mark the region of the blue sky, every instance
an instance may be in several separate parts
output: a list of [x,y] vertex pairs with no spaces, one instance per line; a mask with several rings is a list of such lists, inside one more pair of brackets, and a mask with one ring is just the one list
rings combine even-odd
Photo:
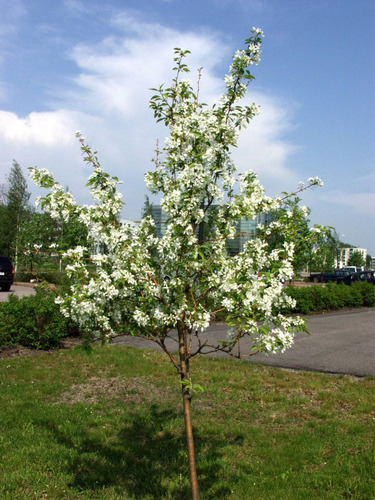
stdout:
[[[311,222],[334,226],[343,241],[365,248],[375,256],[375,91],[375,2],[370,0],[107,0],[33,0],[0,0],[0,184],[4,184],[13,159],[17,160],[26,172],[27,166],[47,167],[63,185],[68,186],[81,204],[89,201],[85,184],[89,171],[82,161],[75,131],[79,129],[97,151],[104,169],[123,180],[121,187],[126,205],[123,216],[138,220],[146,191],[143,180],[144,172],[153,168],[151,162],[157,139],[162,142],[169,132],[154,122],[148,102],[151,95],[149,88],[172,80],[173,48],[177,46],[192,50],[188,62],[194,82],[197,68],[203,67],[201,92],[206,102],[213,102],[223,89],[222,80],[231,62],[231,56],[243,43],[253,25],[265,31],[261,63],[253,70],[256,80],[250,85],[248,98],[261,106],[261,113],[241,135],[239,147],[233,154],[240,172],[249,168],[256,170],[268,194],[275,195],[284,190],[292,190],[299,181],[317,175],[323,179],[324,187],[303,195],[303,203],[311,208]],[[29,181],[34,196],[39,194]]]

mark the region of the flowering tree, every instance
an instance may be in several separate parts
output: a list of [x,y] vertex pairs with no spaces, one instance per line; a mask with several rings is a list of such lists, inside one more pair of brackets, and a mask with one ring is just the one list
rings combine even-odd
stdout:
[[[318,261],[329,268],[330,264],[333,268],[333,257],[331,249],[328,243],[331,241],[331,228],[326,227],[319,225],[310,226],[310,221],[308,217],[310,213],[310,209],[304,206],[300,206],[301,199],[294,193],[288,194],[285,192],[278,209],[270,214],[271,222],[263,227],[259,225],[257,231],[263,231],[264,236],[268,239],[268,247],[269,251],[280,247],[283,243],[291,238],[294,243],[294,254],[292,262],[294,272],[298,274],[301,271],[308,268],[311,269],[311,264]],[[297,192],[305,188],[304,184],[300,183]]]
[[[217,103],[210,108],[199,100],[199,74],[197,90],[182,76],[189,71],[184,61],[189,51],[175,49],[175,76],[170,87],[156,89],[150,104],[158,121],[163,121],[171,132],[163,149],[156,152],[155,171],[146,173],[146,182],[151,192],[163,194],[161,205],[168,218],[165,235],[159,239],[155,235],[153,218],[145,216],[136,228],[122,227],[119,220],[122,202],[116,187],[118,179],[112,178],[102,170],[97,157],[81,134],[77,133],[85,161],[92,165],[93,171],[88,182],[95,204],[88,206],[78,206],[70,193],[66,193],[47,170],[31,169],[31,176],[37,184],[51,190],[41,201],[44,208],[54,217],[68,218],[74,213],[88,228],[88,245],[94,241],[107,251],[91,257],[96,269],[95,275],[89,272],[86,256],[87,248],[79,246],[64,253],[69,264],[66,268],[71,280],[70,293],[58,299],[64,314],[71,317],[94,336],[105,340],[120,334],[142,336],[158,344],[168,356],[181,379],[189,461],[193,498],[199,499],[190,408],[194,389],[190,373],[190,361],[195,355],[216,351],[224,351],[233,356],[241,357],[240,340],[246,337],[251,344],[253,353],[283,351],[292,344],[295,332],[306,329],[300,317],[286,317],[279,312],[284,305],[291,306],[292,300],[283,293],[281,281],[292,278],[294,248],[292,232],[288,231],[288,220],[273,224],[280,230],[285,229],[285,237],[280,247],[268,251],[267,236],[249,239],[242,252],[234,257],[228,256],[226,240],[235,237],[235,226],[241,218],[252,219],[260,213],[276,210],[283,201],[266,197],[255,173],[249,171],[238,176],[230,155],[230,148],[236,146],[238,133],[258,112],[256,104],[240,106],[239,102],[245,95],[248,83],[253,79],[248,67],[259,62],[262,31],[254,28],[245,49],[236,52],[229,73],[225,78],[225,92]],[[205,337],[205,332],[212,319],[221,310],[230,328],[226,340],[213,345]],[[178,353],[169,350],[166,343],[167,338],[175,339]],[[320,184],[318,178],[309,179],[308,186]],[[264,271],[259,279],[254,279],[260,270]],[[200,231],[204,223],[207,231]]]

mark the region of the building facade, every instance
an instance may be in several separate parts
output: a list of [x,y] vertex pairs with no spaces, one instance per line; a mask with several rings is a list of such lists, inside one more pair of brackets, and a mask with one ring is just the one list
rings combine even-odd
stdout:
[[337,268],[340,269],[348,265],[348,262],[355,252],[360,253],[360,254],[366,264],[367,250],[367,249],[362,248],[350,247],[348,248],[338,248],[337,261]]
[[[265,214],[261,213],[256,218],[251,220],[241,219],[236,226],[236,237],[227,241],[228,254],[235,255],[242,251],[245,243],[256,236],[257,232],[257,227],[259,224],[266,225],[269,221],[269,214]],[[155,225],[156,235],[160,238],[165,235],[167,224],[167,215],[163,211],[159,205],[152,205],[152,215],[155,221]]]
[[269,214],[261,213],[256,218],[248,220],[249,219],[242,219],[237,223],[236,228],[236,238],[227,241],[228,253],[231,255],[235,255],[243,251],[245,243],[251,239],[255,238],[258,232],[257,225],[268,225],[270,218]]

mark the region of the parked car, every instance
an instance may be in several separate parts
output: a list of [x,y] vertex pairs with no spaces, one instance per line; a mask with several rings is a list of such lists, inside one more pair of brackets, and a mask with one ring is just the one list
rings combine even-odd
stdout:
[[361,271],[363,272],[358,272],[350,274],[349,275],[338,280],[337,279],[337,283],[341,284],[342,283],[349,285],[356,281],[367,282],[374,284],[375,284],[375,272],[373,271]]
[[14,280],[14,269],[11,262],[8,258],[4,256],[0,256],[0,287],[2,291],[9,291],[12,284],[13,284]]
[[352,273],[348,270],[334,270],[333,272],[329,273],[320,273],[310,274],[309,278],[311,282],[325,282],[336,281],[350,275]]
[[[253,279],[257,280],[262,279],[262,277],[266,275],[270,275],[272,273],[268,270],[262,270],[264,271],[259,271],[258,273],[253,275]],[[274,278],[278,278],[279,282],[283,284],[285,283],[285,279],[280,277],[278,273],[274,273],[273,276]]]
[[345,266],[347,267],[343,267],[342,270],[350,271],[350,273],[354,273],[358,272],[365,271],[365,268],[362,266]]

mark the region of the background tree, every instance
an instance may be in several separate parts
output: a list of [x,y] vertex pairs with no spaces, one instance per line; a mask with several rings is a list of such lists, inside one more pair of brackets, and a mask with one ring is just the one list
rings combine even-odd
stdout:
[[366,259],[366,267],[367,269],[371,269],[372,267],[372,256],[369,254],[367,254]]
[[[31,169],[31,175],[37,184],[50,190],[43,202],[43,208],[53,216],[64,216],[66,221],[73,213],[88,227],[88,242],[97,241],[106,245],[107,253],[94,255],[92,260],[96,267],[95,276],[89,271],[84,247],[71,248],[66,252],[67,270],[71,280],[69,293],[58,299],[64,314],[69,315],[93,336],[104,340],[120,334],[146,337],[160,346],[175,367],[181,383],[189,465],[193,499],[199,499],[191,415],[191,400],[198,385],[191,378],[190,364],[193,356],[221,351],[238,358],[242,357],[241,342],[250,342],[253,353],[282,351],[292,344],[295,333],[306,329],[302,318],[280,314],[281,308],[293,305],[294,301],[284,293],[280,279],[291,279],[295,234],[291,229],[291,216],[274,224],[285,236],[281,246],[270,252],[267,243],[270,233],[247,242],[242,252],[231,258],[227,251],[227,239],[235,236],[236,225],[242,218],[251,219],[262,213],[278,210],[281,200],[267,197],[254,172],[249,171],[238,176],[230,155],[230,148],[237,145],[238,130],[249,122],[258,112],[256,105],[240,106],[239,101],[245,96],[247,85],[253,78],[247,67],[259,61],[262,32],[254,28],[244,50],[237,51],[225,81],[225,92],[216,104],[210,107],[200,102],[199,85],[195,90],[189,81],[181,77],[188,72],[184,59],[189,52],[175,49],[175,77],[170,88],[159,87],[150,101],[155,118],[169,127],[170,134],[162,151],[158,151],[155,161],[157,169],[146,174],[146,182],[152,194],[162,193],[161,207],[167,215],[166,233],[161,239],[154,236],[154,219],[145,216],[136,228],[121,226],[117,218],[123,205],[115,187],[118,180],[103,172],[96,155],[78,132],[85,161],[92,165],[93,171],[88,182],[95,204],[79,207],[46,170]],[[206,330],[219,311],[225,315],[228,326],[227,337],[211,344],[205,335]],[[201,242],[195,233],[203,220],[210,228],[209,236]],[[308,186],[321,184],[319,178],[311,178]],[[269,270],[258,279],[254,279],[262,268]],[[168,349],[168,338],[177,348]]]
[[65,221],[61,219],[55,224],[53,232],[53,242],[58,250],[61,252],[64,252],[71,248],[81,245],[87,245],[87,236],[88,234],[87,227],[81,222],[76,214],[74,214],[69,217],[69,220]]
[[0,204],[0,227],[5,229],[0,231],[0,254],[3,255],[9,256],[9,252],[10,246],[8,239],[8,233],[6,229],[7,219],[7,210],[6,205]]
[[34,273],[36,265],[39,269],[44,264],[50,262],[51,248],[54,248],[53,254],[55,251],[56,229],[57,222],[47,214],[34,211],[31,215],[21,226],[19,234],[19,266],[25,273]]
[[6,184],[0,184],[0,206],[3,205],[5,206],[7,203],[7,188]]
[[72,215],[68,221],[52,218],[49,214],[33,211],[30,215],[22,224],[20,228],[18,245],[19,251],[19,263],[23,265],[24,271],[38,274],[35,267],[44,264],[46,268],[54,268],[53,261],[58,263],[58,268],[61,272],[61,255],[68,249],[80,245],[86,245],[87,241],[87,229],[85,225],[78,220],[77,216]]
[[[259,227],[260,230],[269,234],[268,239],[269,252],[271,252],[283,245],[293,234],[294,248],[294,254],[292,262],[294,272],[297,274],[306,269],[312,269],[311,266],[330,267],[333,263],[333,256],[331,263],[330,231],[322,226],[316,224],[310,229],[310,209],[304,206],[300,206],[301,199],[297,196],[298,192],[291,194],[283,193],[284,196],[278,209],[270,213],[270,223],[265,227]],[[299,189],[303,189],[302,182]],[[324,254],[320,249],[324,247]]]
[[31,212],[31,208],[29,202],[30,194],[27,189],[27,182],[23,174],[20,166],[14,159],[8,178],[8,188],[6,194],[7,204],[0,210],[0,215],[3,219],[2,220],[1,252],[13,258],[15,262],[15,267],[17,270],[18,252],[18,246],[19,234],[22,224],[30,218]]
[[362,255],[359,251],[354,251],[352,255],[349,258],[347,264],[349,266],[356,266],[360,267],[365,266],[366,263],[365,260]]
[[327,228],[319,233],[311,249],[308,260],[308,270],[315,272],[331,272],[336,267],[337,259],[338,240],[337,233],[330,228]]
[[149,216],[153,216],[153,204],[151,203],[148,195],[145,195],[145,199],[144,204],[142,210],[142,218],[148,217]]

